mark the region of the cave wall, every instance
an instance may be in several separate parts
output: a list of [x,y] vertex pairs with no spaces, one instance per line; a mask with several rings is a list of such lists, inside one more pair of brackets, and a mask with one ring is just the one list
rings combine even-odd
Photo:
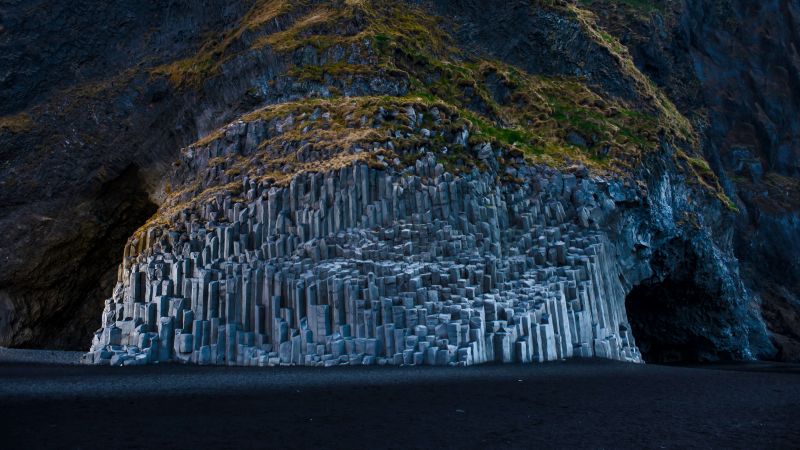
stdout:
[[[654,252],[651,264],[653,275],[634,286],[626,296],[626,307],[630,324],[640,346],[644,360],[650,363],[692,363],[771,356],[769,347],[755,348],[756,354],[741,353],[740,346],[731,344],[742,338],[741,333],[752,333],[739,325],[746,321],[759,325],[740,308],[732,308],[722,286],[715,282],[716,274],[709,272],[707,265],[685,241],[674,240]],[[761,342],[765,343],[765,335],[761,335]],[[729,342],[725,342],[727,336],[732,338]]]
[[[93,333],[97,306],[113,287],[117,277],[117,259],[131,233],[152,215],[158,207],[150,200],[137,166],[131,165],[115,179],[104,185],[99,196],[89,205],[84,205],[73,219],[74,228],[69,245],[57,244],[48,252],[48,258],[42,260],[28,273],[17,277],[17,283],[0,289],[0,296],[5,306],[0,314],[0,341],[19,342],[19,347],[80,349],[87,335]],[[46,226],[52,226],[52,218]],[[29,288],[36,285],[35,291]],[[70,332],[63,331],[66,326]]]

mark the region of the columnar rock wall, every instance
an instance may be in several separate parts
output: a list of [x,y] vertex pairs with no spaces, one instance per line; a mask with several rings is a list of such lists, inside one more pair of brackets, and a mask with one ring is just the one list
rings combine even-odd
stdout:
[[575,184],[526,166],[517,173],[527,182],[501,183],[491,171],[453,176],[429,154],[402,173],[357,164],[324,173],[301,173],[286,187],[264,189],[257,183],[245,180],[243,203],[221,195],[196,213],[200,218],[169,230],[153,227],[147,234],[141,255],[127,257],[113,298],[106,301],[101,327],[83,361],[96,364],[142,364],[171,361],[229,365],[299,365],[384,364],[467,365],[488,362],[540,362],[572,357],[597,357],[636,362],[642,361],[627,324],[622,287],[610,242],[597,226],[592,208],[571,206],[569,196],[594,195]]

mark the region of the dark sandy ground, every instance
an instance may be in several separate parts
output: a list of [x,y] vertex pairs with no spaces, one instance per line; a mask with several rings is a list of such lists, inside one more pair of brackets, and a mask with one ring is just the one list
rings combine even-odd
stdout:
[[0,352],[0,449],[59,448],[339,448],[800,448],[800,365],[738,364],[689,368],[593,361],[575,361],[537,365],[482,366],[466,368],[243,368],[195,367],[172,365],[121,368],[66,365],[74,356],[54,356],[52,364],[32,364]]

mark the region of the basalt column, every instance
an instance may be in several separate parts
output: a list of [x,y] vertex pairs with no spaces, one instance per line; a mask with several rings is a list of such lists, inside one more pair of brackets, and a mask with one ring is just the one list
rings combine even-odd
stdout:
[[562,201],[563,183],[529,168],[531,183],[501,183],[491,174],[477,172],[453,176],[429,154],[404,175],[358,163],[336,170],[296,175],[287,186],[246,185],[247,199],[218,198],[203,209],[200,220],[187,222],[179,234],[176,226],[151,228],[139,248],[127,255],[120,273],[116,298],[107,300],[101,326],[84,361],[96,364],[141,364],[169,361],[227,365],[295,365],[388,364],[469,365],[493,361],[529,363],[576,357],[596,357],[635,362],[642,361],[627,322],[623,290],[613,256],[614,248],[602,231],[588,223],[587,212]]

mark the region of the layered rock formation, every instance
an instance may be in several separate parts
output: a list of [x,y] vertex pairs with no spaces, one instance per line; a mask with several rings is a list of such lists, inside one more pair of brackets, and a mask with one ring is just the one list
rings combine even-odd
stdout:
[[[108,299],[86,363],[139,364],[173,360],[203,364],[253,365],[428,364],[434,365],[542,361],[578,356],[640,361],[625,309],[625,296],[631,285],[651,272],[651,255],[635,256],[633,247],[650,247],[650,236],[633,236],[646,230],[676,234],[673,204],[689,205],[679,190],[660,189],[648,207],[618,212],[618,205],[641,202],[644,191],[620,180],[591,177],[585,166],[568,167],[568,173],[530,164],[516,148],[496,148],[447,104],[427,105],[419,99],[362,98],[353,100],[315,101],[257,110],[186,150],[173,175],[173,183],[189,187],[173,195],[152,224],[144,226],[128,245],[113,298]],[[750,352],[744,313],[721,325],[734,328],[730,342],[715,341],[716,351]],[[348,142],[313,141],[312,136],[343,130]],[[738,295],[735,281],[725,295],[734,306]],[[722,267],[711,267],[712,277],[725,273]],[[460,154],[457,166],[452,164],[453,154]],[[641,211],[652,218],[635,217]]]

